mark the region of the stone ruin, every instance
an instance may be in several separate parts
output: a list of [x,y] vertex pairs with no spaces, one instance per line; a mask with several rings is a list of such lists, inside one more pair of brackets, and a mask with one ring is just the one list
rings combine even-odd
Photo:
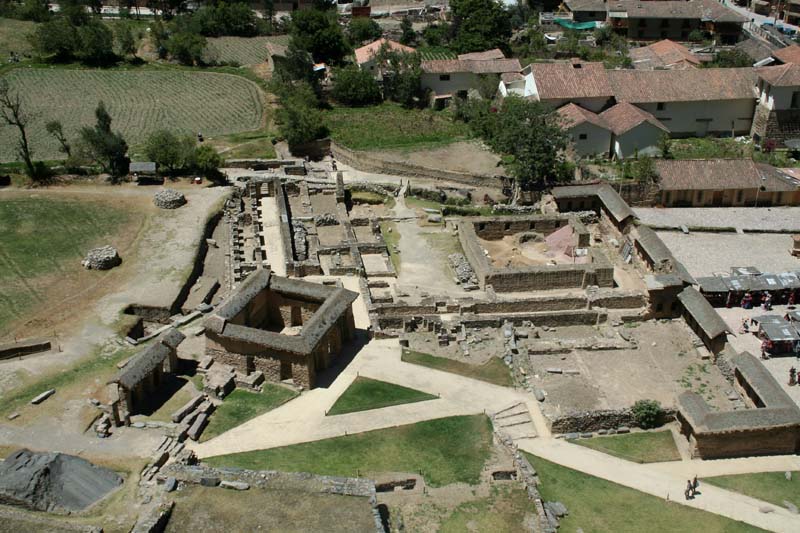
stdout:
[[162,209],[176,209],[188,203],[184,195],[184,194],[172,189],[164,189],[155,193],[153,201],[156,206]]
[[110,245],[106,245],[89,251],[86,257],[81,263],[86,269],[107,270],[120,265],[122,261],[116,249]]
[[122,484],[122,478],[113,471],[97,466],[79,457],[60,453],[39,453],[21,449],[9,455],[0,465],[0,503],[9,505],[20,506],[33,510],[52,512],[69,512],[82,510],[97,502]]

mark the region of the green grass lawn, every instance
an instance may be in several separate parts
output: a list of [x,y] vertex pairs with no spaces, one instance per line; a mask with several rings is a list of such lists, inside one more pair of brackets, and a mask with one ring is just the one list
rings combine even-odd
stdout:
[[431,209],[442,210],[443,204],[435,201],[420,197],[414,196],[405,196],[405,202],[408,207],[423,209]]
[[211,415],[208,425],[202,434],[200,441],[206,441],[231,429],[253,418],[271,410],[296,397],[298,393],[275,384],[266,383],[261,394],[240,389],[235,390],[223,400],[222,405]]
[[[647,494],[558,465],[526,453],[541,481],[539,490],[545,501],[562,501],[570,513],[560,521],[560,531],[574,531],[580,528],[586,533],[640,533],[644,531],[663,533],[684,533],[688,532],[723,533],[757,532],[761,529],[717,515],[688,507]],[[683,494],[679,491],[670,498],[683,498]]]
[[401,259],[399,253],[395,251],[400,239],[400,235],[395,222],[387,221],[383,222],[380,222],[380,229],[385,243],[388,249],[393,266],[396,272],[400,272]]
[[13,51],[19,55],[27,54],[31,53],[32,49],[30,43],[25,37],[36,29],[36,23],[32,22],[6,18],[0,18],[0,60],[4,64]]
[[680,454],[675,444],[673,434],[669,431],[659,431],[657,432],[644,432],[619,435],[594,437],[590,439],[575,439],[570,442],[630,461],[641,463],[648,463],[680,460]]
[[476,531],[498,533],[504,532],[515,533],[525,530],[524,524],[526,515],[536,515],[525,490],[517,485],[503,484],[492,485],[490,496],[461,504],[442,522],[438,531],[442,533],[460,533],[468,531]]
[[403,349],[401,359],[402,361],[456,374],[470,378],[476,379],[503,386],[513,386],[513,380],[509,368],[498,358],[494,357],[482,365],[474,365],[407,349]]
[[385,472],[421,472],[430,486],[443,486],[454,482],[478,483],[483,466],[489,457],[492,443],[492,432],[490,420],[484,414],[443,418],[392,428],[373,431],[283,447],[207,458],[204,462],[217,467],[235,467],[260,470],[271,469],[343,476],[361,476]]
[[[793,471],[791,480],[786,480],[785,473],[781,472],[771,472],[734,475],[705,478],[703,481],[716,486],[741,493],[783,507],[786,500],[800,507],[800,471]],[[702,484],[700,490],[702,491]]]
[[395,203],[394,197],[385,195],[371,191],[363,191],[355,190],[350,193],[353,204],[361,204],[378,205],[382,204],[390,209],[394,207]]
[[701,159],[724,158],[749,158],[752,153],[752,145],[737,142],[731,138],[701,137],[703,138],[693,138],[677,139],[670,141],[670,148],[672,155],[675,159]]
[[17,197],[5,199],[0,203],[0,291],[0,332],[4,331],[10,322],[22,316],[35,305],[42,305],[46,299],[35,282],[36,277],[80,270],[80,261],[91,247],[109,238],[129,217],[129,212],[104,204],[65,198],[39,197]]
[[465,123],[453,121],[449,112],[438,112],[428,109],[405,109],[394,103],[385,103],[377,106],[358,108],[337,107],[325,112],[327,126],[334,141],[354,150],[373,150],[402,149],[406,150],[423,149],[444,145],[468,138],[469,130]]
[[328,412],[327,416],[363,411],[404,404],[436,399],[436,396],[417,390],[386,382],[358,376],[337,400]]
[[217,137],[210,140],[210,144],[218,150],[225,159],[248,159],[252,158],[273,159],[277,157],[276,151],[272,142],[275,134],[268,129],[260,129],[258,130],[231,134]]

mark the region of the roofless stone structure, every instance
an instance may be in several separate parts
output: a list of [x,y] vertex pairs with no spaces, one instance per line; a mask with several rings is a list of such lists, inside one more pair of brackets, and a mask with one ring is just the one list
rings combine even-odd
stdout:
[[276,382],[292,379],[296,385],[310,388],[315,386],[317,373],[331,365],[341,352],[343,344],[353,338],[355,329],[351,304],[357,297],[356,293],[337,286],[325,285],[275,276],[267,269],[254,272],[206,321],[206,353],[217,361],[231,366],[242,373],[263,372],[266,379]]

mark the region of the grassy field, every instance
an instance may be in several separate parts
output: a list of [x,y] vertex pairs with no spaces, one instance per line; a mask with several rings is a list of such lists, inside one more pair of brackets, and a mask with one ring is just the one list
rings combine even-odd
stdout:
[[250,392],[245,390],[237,389],[224,399],[221,406],[213,413],[206,428],[201,437],[201,441],[208,440],[229,430],[253,418],[271,410],[296,397],[297,393],[284,387],[277,385],[266,383],[261,393]]
[[399,253],[395,251],[395,248],[398,244],[401,237],[397,229],[396,223],[391,221],[386,221],[384,222],[380,222],[380,229],[385,243],[388,249],[393,266],[396,272],[400,272],[401,260]]
[[385,103],[378,106],[359,108],[336,107],[324,113],[333,140],[349,148],[357,150],[371,150],[402,149],[406,150],[423,149],[447,144],[467,138],[469,134],[468,127],[463,123],[453,121],[448,113],[429,110],[409,110],[395,104]]
[[648,463],[680,460],[680,455],[670,431],[657,431],[608,436],[602,436],[589,439],[575,439],[570,442],[630,461],[641,463]]
[[228,36],[208,39],[208,43],[204,55],[204,59],[211,62],[249,66],[265,62],[269,55],[267,45],[273,43],[288,46],[289,39],[288,35],[274,36],[240,37]]
[[442,522],[438,531],[442,533],[460,533],[468,531],[477,531],[497,533],[515,533],[526,530],[524,526],[526,515],[533,515],[534,511],[526,491],[519,486],[507,484],[491,486],[491,496],[473,501],[461,504]]
[[0,295],[0,334],[4,331],[11,321],[21,317],[34,306],[41,305],[47,300],[35,278],[82,269],[79,264],[89,248],[104,241],[129,219],[129,212],[104,204],[69,199],[38,196],[8,198],[0,202]]
[[[574,531],[579,527],[586,533],[638,533],[645,531],[664,533],[680,533],[701,531],[705,533],[738,533],[763,531],[757,528],[724,517],[671,502],[558,465],[526,453],[542,482],[538,489],[545,501],[563,501],[570,514],[561,520],[560,531]],[[675,498],[682,498],[683,494],[673,494]]]
[[275,134],[268,129],[259,129],[261,130],[250,131],[225,135],[216,137],[208,141],[225,159],[238,159],[261,158],[270,159],[278,157],[272,142]]
[[[705,478],[703,481],[716,486],[741,493],[783,507],[785,500],[800,508],[800,471],[793,471],[791,480],[787,480],[784,472],[772,472],[734,475]],[[702,491],[702,484],[700,490]]]
[[389,209],[393,208],[396,202],[394,197],[381,194],[371,191],[351,191],[351,199],[353,204],[384,205]]
[[492,439],[491,423],[485,415],[451,417],[290,446],[207,458],[205,462],[213,466],[308,472],[327,475],[364,476],[384,472],[420,472],[431,486],[441,486],[457,482],[474,484],[478,482],[483,465],[489,457]]
[[752,145],[738,142],[731,138],[722,138],[704,137],[702,138],[695,138],[677,139],[670,141],[670,148],[672,155],[675,159],[700,159],[723,158],[749,158],[752,153]]
[[[45,131],[45,123],[49,120],[60,120],[69,139],[74,141],[79,127],[95,124],[94,111],[99,101],[103,100],[113,119],[113,129],[122,132],[132,149],[141,144],[153,130],[164,128],[186,134],[201,132],[208,137],[258,129],[262,125],[264,113],[264,94],[256,84],[240,76],[173,69],[167,70],[113,70],[45,69],[14,69],[4,77],[22,97],[25,109],[37,116],[28,133],[37,159],[61,159],[57,141]],[[0,128],[0,161],[15,160],[16,130],[3,124]]]
[[406,362],[428,367],[503,386],[513,386],[513,380],[509,368],[498,358],[494,357],[482,365],[474,365],[442,357],[437,357],[429,354],[406,349],[403,349],[401,359]]
[[413,389],[382,381],[358,376],[353,382],[336,401],[326,415],[330,416],[369,410],[404,404],[436,399],[436,396]]
[[36,24],[32,22],[5,18],[0,18],[0,61],[4,64],[13,51],[20,56],[31,53],[31,45],[25,37],[34,31]]
[[243,492],[190,485],[175,493],[175,507],[165,531],[170,532],[202,531],[211,532],[238,531],[271,531],[292,532],[315,531],[337,532],[374,530],[374,523],[368,498],[315,493],[284,489],[280,490],[265,490],[254,488]]

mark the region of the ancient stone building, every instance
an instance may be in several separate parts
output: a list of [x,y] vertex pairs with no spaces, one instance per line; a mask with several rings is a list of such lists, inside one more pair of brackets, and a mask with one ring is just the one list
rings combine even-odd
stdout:
[[691,446],[692,455],[706,459],[774,454],[796,454],[800,449],[800,410],[767,370],[754,356],[746,352],[730,357],[734,368],[734,385],[750,408],[736,411],[713,411],[699,394],[687,391],[678,396],[678,418]]
[[686,322],[701,339],[709,350],[713,353],[719,353],[725,346],[728,326],[711,305],[694,287],[687,287],[678,294],[678,299],[683,308],[683,315]]
[[355,328],[351,304],[357,297],[356,293],[337,286],[325,285],[275,276],[267,268],[251,274],[239,288],[205,321],[206,353],[218,361],[246,374],[261,370],[267,380],[275,382],[291,379],[297,385],[309,388],[314,387],[318,371],[325,369],[338,357],[344,344],[355,336]]
[[173,373],[177,371],[178,362],[177,357],[177,346],[185,339],[185,335],[176,329],[172,328],[157,337],[154,343],[134,356],[120,371],[111,383],[116,384],[118,397],[111,404],[114,421],[118,424],[130,422],[130,415],[139,413],[147,403],[150,396],[156,394],[163,382],[164,373]]

